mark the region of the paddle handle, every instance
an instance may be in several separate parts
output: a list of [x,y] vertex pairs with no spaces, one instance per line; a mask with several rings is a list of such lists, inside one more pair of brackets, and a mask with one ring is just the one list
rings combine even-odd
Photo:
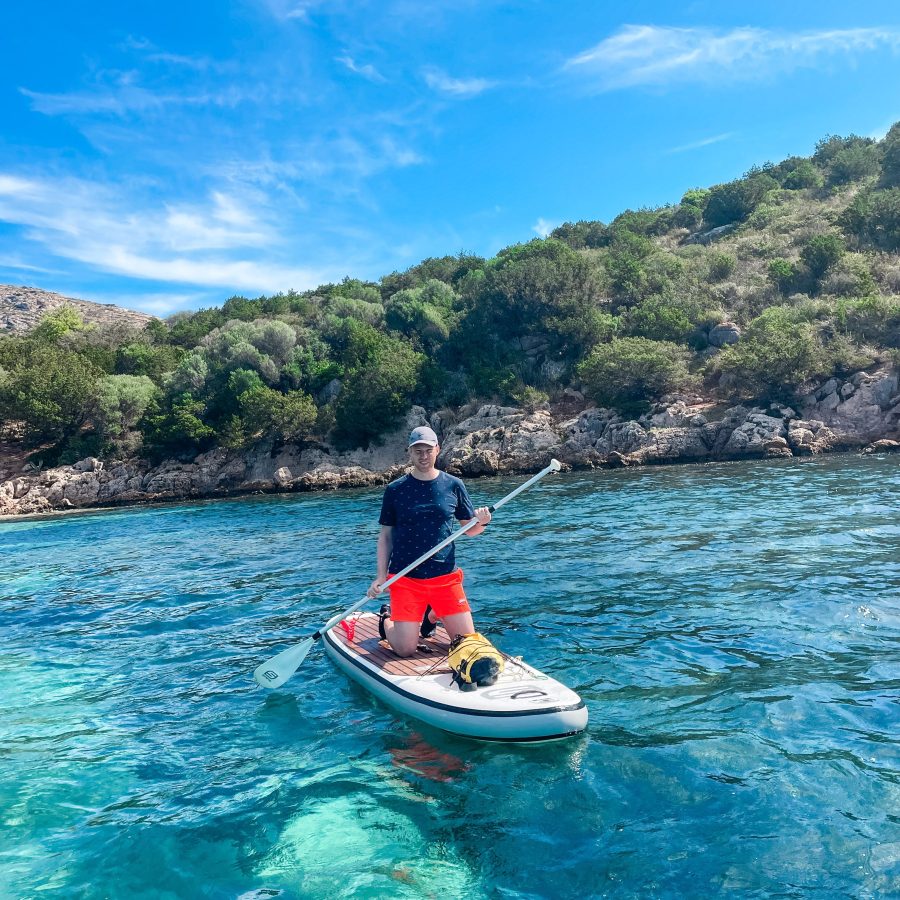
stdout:
[[[392,576],[381,585],[381,592],[387,588],[478,524],[477,518],[473,518],[434,547],[429,550],[396,574]],[[551,472],[559,472],[561,465],[558,460],[552,458],[550,464],[527,481],[520,485],[507,495],[487,508],[492,513]],[[321,628],[314,633],[313,637],[317,640],[326,632],[348,616],[362,607],[370,598],[366,595],[346,611],[333,617]]]

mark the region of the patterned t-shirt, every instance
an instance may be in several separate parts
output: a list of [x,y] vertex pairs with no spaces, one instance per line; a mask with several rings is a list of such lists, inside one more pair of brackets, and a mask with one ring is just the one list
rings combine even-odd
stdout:
[[[453,529],[453,520],[468,520],[476,515],[465,486],[461,480],[441,471],[436,478],[426,481],[407,475],[389,484],[384,493],[379,524],[392,527],[393,544],[389,564],[389,571],[395,574],[450,535]],[[453,542],[409,573],[408,577],[421,579],[437,577],[451,573],[456,567]]]

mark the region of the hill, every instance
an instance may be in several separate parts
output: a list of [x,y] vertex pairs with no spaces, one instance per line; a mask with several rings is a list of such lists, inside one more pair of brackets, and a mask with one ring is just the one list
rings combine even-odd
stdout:
[[101,304],[73,298],[27,286],[0,285],[0,334],[25,334],[35,328],[43,316],[66,305],[73,307],[87,324],[102,326],[111,325],[125,325],[138,328],[142,328],[156,317],[146,314],[121,308],[112,304]]
[[[800,408],[804,397],[839,406],[876,372],[892,372],[900,360],[900,122],[880,141],[854,136],[824,136],[811,156],[764,163],[728,183],[690,190],[676,203],[655,209],[626,210],[610,222],[586,221],[562,224],[548,238],[507,247],[490,259],[467,253],[434,258],[371,282],[350,278],[312,290],[252,298],[232,297],[219,307],[148,322],[140,332],[109,323],[86,329],[69,306],[60,306],[26,333],[0,337],[0,424],[32,445],[43,445],[45,463],[93,457],[191,458],[208,451],[246,452],[257,446],[329,446],[344,450],[374,445],[416,405],[449,428],[485,403],[535,410],[550,402],[557,409],[577,398],[652,428],[660,408],[679,395],[714,403]],[[894,377],[879,380],[872,418],[896,431]]]

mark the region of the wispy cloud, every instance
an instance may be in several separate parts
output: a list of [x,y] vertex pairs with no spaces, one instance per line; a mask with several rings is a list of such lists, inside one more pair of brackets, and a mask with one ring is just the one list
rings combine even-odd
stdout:
[[423,76],[427,85],[431,88],[441,93],[463,98],[476,96],[495,86],[495,82],[481,78],[460,79],[451,77],[444,72],[436,68],[430,67],[423,70]]
[[826,56],[854,55],[885,47],[895,51],[900,47],[900,30],[893,28],[836,29],[792,33],[746,27],[723,32],[708,28],[681,28],[644,25],[626,25],[613,35],[567,61],[564,70],[584,78],[594,90],[603,91],[643,85],[661,86],[682,82],[717,82],[723,80],[763,80],[774,72],[819,65]]
[[557,224],[544,219],[543,217],[539,217],[536,223],[532,226],[531,230],[537,234],[542,238],[547,238],[556,226]]
[[701,148],[728,140],[734,136],[734,131],[725,133],[701,139],[671,148],[663,152],[669,154],[675,154]]
[[360,65],[348,56],[336,57],[336,61],[345,66],[348,70],[365,78],[370,81],[377,83],[384,83],[388,80],[371,64]]
[[221,305],[222,299],[220,292],[154,292],[146,293],[130,291],[126,293],[119,291],[112,293],[105,291],[92,291],[90,295],[77,298],[99,303],[112,304],[149,313],[161,317],[166,317],[180,311],[193,310],[206,306]]
[[50,254],[87,265],[96,271],[158,282],[169,282],[199,286],[218,286],[231,290],[268,291],[313,287],[334,273],[292,266],[274,228],[254,215],[239,199],[214,192],[205,205],[141,206],[135,197],[110,187],[73,179],[59,181],[0,174],[0,221],[23,228],[26,240],[43,245]]
[[159,112],[171,106],[207,108],[211,107],[232,108],[255,96],[235,85],[225,85],[216,91],[178,92],[151,89],[131,83],[127,77],[123,77],[119,83],[91,91],[52,94],[33,91],[26,88],[20,88],[20,92],[31,100],[33,109],[47,115],[103,115],[122,116],[135,113],[145,114]]
[[272,16],[279,21],[302,20],[308,19],[310,12],[322,4],[322,0],[259,0],[262,7]]
[[132,36],[128,38],[121,44],[121,48],[126,51],[136,51],[147,61],[175,67],[205,71],[219,66],[207,56],[191,56],[166,52],[145,38],[137,38]]

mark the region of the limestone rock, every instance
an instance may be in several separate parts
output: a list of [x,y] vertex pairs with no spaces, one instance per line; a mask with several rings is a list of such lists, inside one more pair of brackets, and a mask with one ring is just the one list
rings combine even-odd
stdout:
[[711,346],[718,348],[738,342],[741,336],[741,330],[735,323],[729,322],[722,322],[713,327],[709,333],[708,339]]

